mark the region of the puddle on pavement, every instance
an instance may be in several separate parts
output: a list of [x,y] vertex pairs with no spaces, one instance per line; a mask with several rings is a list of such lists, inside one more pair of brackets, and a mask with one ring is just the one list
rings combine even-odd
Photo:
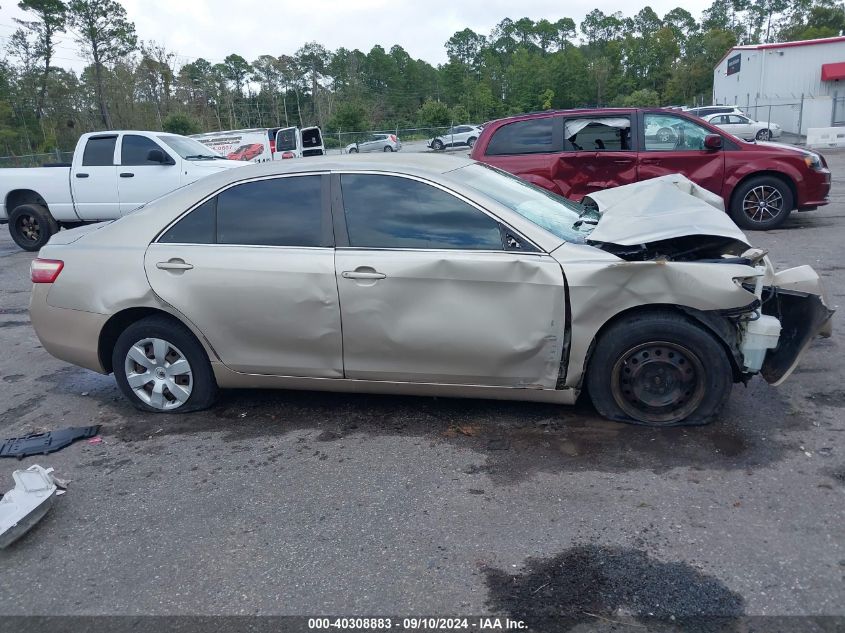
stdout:
[[662,630],[660,621],[685,631],[732,631],[744,611],[744,599],[716,578],[703,573],[686,562],[661,562],[641,550],[593,545],[571,547],[553,558],[527,559],[524,571],[513,573],[493,568],[483,569],[489,593],[488,605],[492,610],[529,623],[533,630],[548,633],[570,630],[583,623],[603,624],[610,620],[632,622],[631,626],[641,630]]

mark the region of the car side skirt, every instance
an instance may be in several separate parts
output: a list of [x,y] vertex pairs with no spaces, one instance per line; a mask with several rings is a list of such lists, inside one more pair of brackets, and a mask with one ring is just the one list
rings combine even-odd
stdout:
[[571,388],[557,389],[539,389],[427,383],[417,383],[330,378],[317,378],[251,374],[236,372],[219,362],[212,362],[212,368],[219,387],[224,388],[258,388],[357,393],[387,394],[438,397],[470,398],[526,401],[565,404],[574,404],[581,390]]

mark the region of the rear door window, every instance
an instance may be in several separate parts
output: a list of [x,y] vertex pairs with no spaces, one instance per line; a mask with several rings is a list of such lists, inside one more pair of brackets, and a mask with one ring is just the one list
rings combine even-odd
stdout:
[[366,174],[341,174],[341,185],[349,243],[351,247],[487,250],[504,250],[498,222],[478,209],[449,193],[426,183],[397,176]]
[[632,151],[630,118],[626,116],[619,117],[583,117],[566,119],[564,128],[565,148],[571,151]]
[[215,232],[216,218],[216,197],[207,201],[192,211],[175,224],[163,234],[159,241],[163,243],[196,244],[212,244],[216,242]]
[[545,117],[514,122],[504,125],[495,131],[489,143],[486,151],[486,155],[513,155],[543,153],[561,151],[563,145],[555,140],[555,124],[560,124],[560,118],[552,117]]
[[82,166],[112,166],[114,163],[114,154],[117,136],[110,136],[108,137],[95,137],[89,138],[84,148]]

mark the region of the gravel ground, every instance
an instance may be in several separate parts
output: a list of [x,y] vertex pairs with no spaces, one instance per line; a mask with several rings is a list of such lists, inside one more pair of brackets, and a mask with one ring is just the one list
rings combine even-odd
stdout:
[[[40,346],[28,319],[30,254],[18,251],[2,228],[0,260],[0,438],[75,425],[102,424],[102,444],[81,442],[50,456],[0,461],[0,491],[11,487],[11,471],[38,462],[73,482],[47,517],[18,544],[0,553],[0,615],[279,614],[439,615],[494,614],[526,619],[536,630],[570,630],[622,617],[682,617],[700,615],[845,616],[845,393],[842,364],[843,312],[834,315],[834,337],[815,341],[794,377],[777,389],[759,379],[735,388],[721,419],[704,428],[653,430],[603,421],[587,403],[563,407],[536,404],[290,392],[227,392],[214,410],[183,416],[146,416],[128,407],[112,380],[48,357]],[[829,152],[835,182],[831,206],[793,216],[784,229],[752,235],[755,244],[768,248],[777,267],[811,263],[824,277],[834,305],[845,297],[845,153]],[[834,630],[827,625],[802,621],[801,630]]]

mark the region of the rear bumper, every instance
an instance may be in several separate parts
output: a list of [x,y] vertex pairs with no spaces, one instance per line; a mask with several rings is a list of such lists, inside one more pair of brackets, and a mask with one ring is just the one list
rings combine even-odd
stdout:
[[52,284],[34,284],[30,305],[30,316],[33,327],[45,350],[55,357],[65,361],[103,374],[107,373],[100,362],[98,351],[100,332],[110,316],[100,314],[50,306],[47,302],[47,296]]

